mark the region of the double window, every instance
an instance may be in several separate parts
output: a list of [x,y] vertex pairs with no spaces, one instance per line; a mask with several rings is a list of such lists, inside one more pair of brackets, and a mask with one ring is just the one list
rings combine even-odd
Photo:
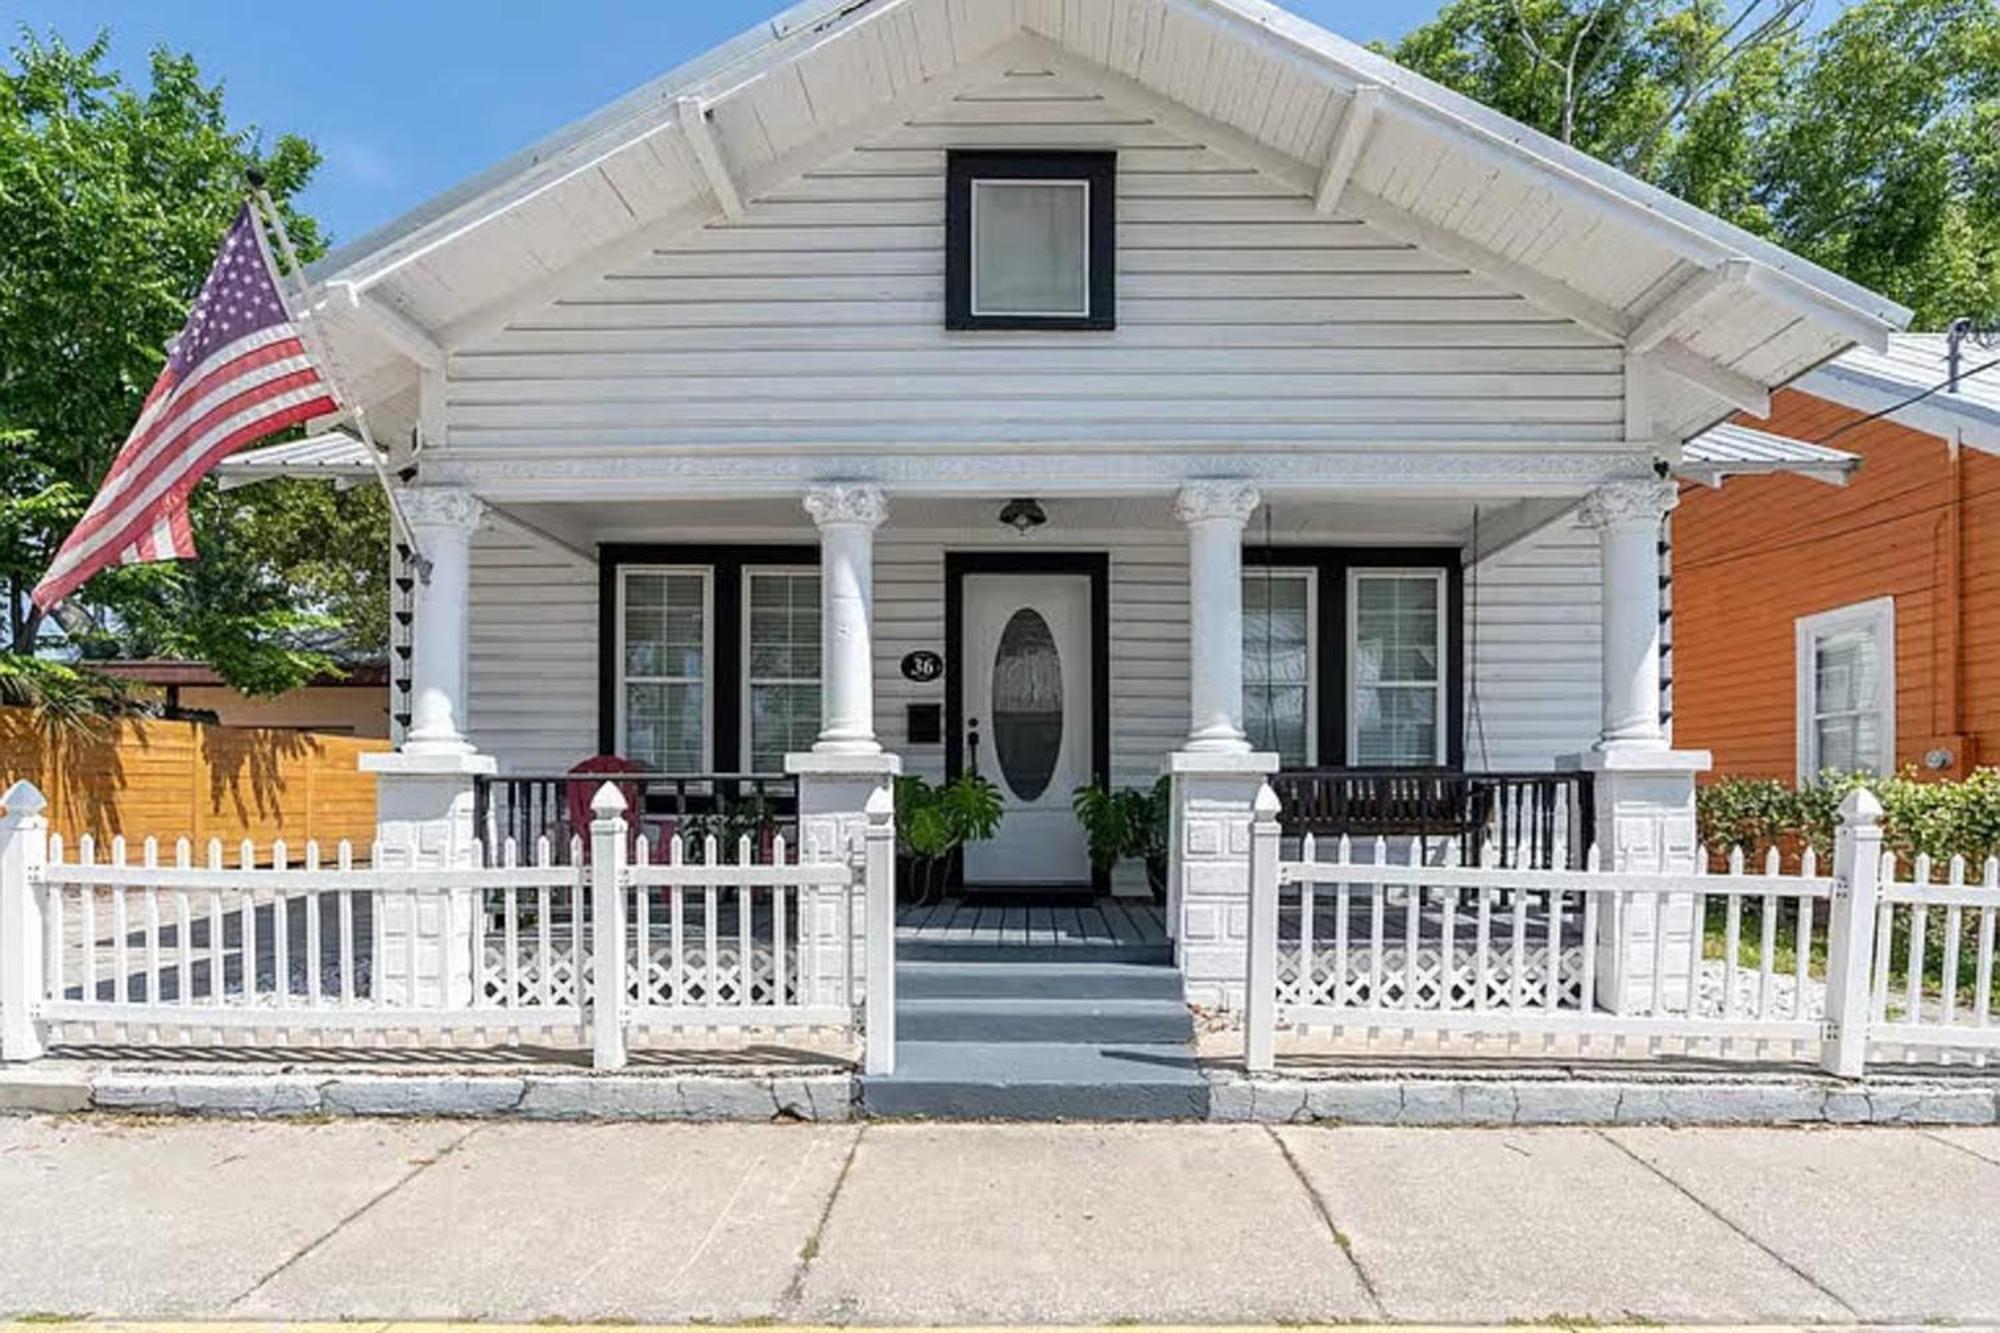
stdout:
[[1894,680],[1895,639],[1893,598],[1886,597],[1801,618],[1796,623],[1797,770],[1802,782],[1824,771],[1886,773],[1893,767],[1895,751]]
[[1254,747],[1277,753],[1287,768],[1336,763],[1360,767],[1430,767],[1455,761],[1452,683],[1456,677],[1454,621],[1457,592],[1448,553],[1420,553],[1430,563],[1384,564],[1380,554],[1338,551],[1290,552],[1277,549],[1244,572],[1244,726]]
[[818,569],[790,551],[792,562],[761,563],[754,548],[715,554],[710,560],[678,560],[670,549],[625,553],[607,549],[607,696],[599,747],[667,773],[779,772],[786,753],[811,747],[820,729],[820,598]]

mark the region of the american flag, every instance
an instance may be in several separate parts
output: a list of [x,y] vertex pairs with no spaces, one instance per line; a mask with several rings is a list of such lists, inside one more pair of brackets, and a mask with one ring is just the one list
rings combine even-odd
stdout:
[[239,448],[302,421],[334,412],[338,405],[291,322],[253,210],[247,201],[235,220],[136,423],[88,509],[31,595],[38,606],[52,608],[99,571],[113,565],[192,559],[195,554],[187,501],[195,485],[222,459]]

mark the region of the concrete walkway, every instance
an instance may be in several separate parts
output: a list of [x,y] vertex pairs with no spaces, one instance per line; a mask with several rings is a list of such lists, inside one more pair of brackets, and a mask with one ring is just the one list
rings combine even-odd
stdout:
[[2000,1322],[2000,1129],[1648,1130],[1267,1129],[1259,1126],[753,1125],[141,1121],[98,1118],[0,1120],[0,1314],[75,1317],[373,1320],[831,1322],[928,1324],[1335,1321]]

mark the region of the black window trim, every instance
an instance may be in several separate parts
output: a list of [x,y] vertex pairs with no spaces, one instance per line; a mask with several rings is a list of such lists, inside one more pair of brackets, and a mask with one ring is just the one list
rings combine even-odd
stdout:
[[[954,331],[1027,330],[1068,331],[1110,330],[1116,328],[1116,152],[1106,151],[951,150],[947,156],[946,237],[946,328]],[[1089,183],[1089,314],[1080,316],[978,315],[972,310],[972,183],[977,180],[1081,180]]]
[[599,546],[599,654],[598,753],[618,754],[617,701],[621,672],[618,651],[620,569],[628,565],[672,565],[708,568],[711,572],[714,657],[711,673],[709,752],[718,771],[744,772],[748,745],[743,726],[743,667],[747,653],[743,607],[745,567],[820,565],[819,546],[815,545],[605,544]]
[[1390,547],[1246,546],[1242,552],[1246,578],[1259,569],[1314,569],[1317,573],[1317,636],[1313,648],[1315,681],[1319,694],[1316,740],[1317,767],[1348,767],[1348,715],[1352,705],[1347,680],[1348,578],[1350,571],[1377,569],[1440,569],[1446,577],[1445,678],[1445,767],[1456,772],[1464,766],[1464,602],[1462,552],[1459,547],[1433,546]]

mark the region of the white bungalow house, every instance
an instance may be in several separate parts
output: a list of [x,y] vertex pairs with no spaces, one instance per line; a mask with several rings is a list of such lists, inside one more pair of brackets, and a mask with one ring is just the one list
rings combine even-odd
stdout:
[[405,739],[382,769],[384,822],[414,824],[444,856],[473,823],[560,823],[573,806],[559,777],[591,755],[643,763],[649,815],[743,795],[742,775],[789,775],[803,821],[849,818],[896,772],[994,777],[1006,807],[997,837],[968,849],[959,874],[971,889],[1136,888],[1137,867],[1094,879],[1071,793],[1176,777],[1167,930],[1197,1001],[1241,1002],[1244,837],[1253,795],[1275,771],[1299,829],[1407,833],[1514,822],[1509,844],[1595,840],[1613,862],[1682,863],[1692,856],[1692,778],[1704,759],[1671,749],[1661,718],[1661,530],[1679,470],[1706,477],[1773,459],[1740,437],[1690,458],[1683,443],[1854,344],[1880,347],[1907,311],[1260,0],[808,0],[330,256],[311,271],[315,326],[397,470],[427,577],[408,576],[413,653]]

